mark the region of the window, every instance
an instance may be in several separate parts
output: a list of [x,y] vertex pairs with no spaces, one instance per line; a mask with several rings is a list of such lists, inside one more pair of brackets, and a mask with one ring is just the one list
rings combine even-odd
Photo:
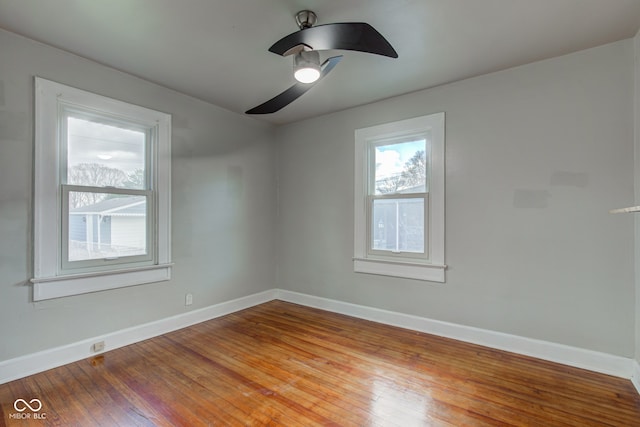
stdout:
[[34,251],[34,301],[170,279],[170,151],[171,117],[167,114],[122,102],[42,79],[35,78],[36,107],[35,152]]
[[354,271],[359,272],[441,282],[445,282],[444,243],[444,112],[430,115],[356,130],[355,177],[355,211]]

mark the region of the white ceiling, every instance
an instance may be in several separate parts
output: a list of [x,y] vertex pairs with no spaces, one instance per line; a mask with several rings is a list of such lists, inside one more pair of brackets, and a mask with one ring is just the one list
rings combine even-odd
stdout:
[[[328,76],[295,102],[275,114],[255,117],[275,123],[286,123],[378,100],[627,38],[633,37],[640,26],[640,0],[54,0],[0,0],[0,27],[76,54],[240,113],[273,97],[293,84],[292,59],[281,57],[267,51],[273,42],[298,29],[293,18],[298,10],[311,9],[317,13],[320,24],[339,22],[367,22],[385,36],[399,53],[398,60],[356,52],[344,52],[345,58]],[[335,52],[322,52],[323,59]]]

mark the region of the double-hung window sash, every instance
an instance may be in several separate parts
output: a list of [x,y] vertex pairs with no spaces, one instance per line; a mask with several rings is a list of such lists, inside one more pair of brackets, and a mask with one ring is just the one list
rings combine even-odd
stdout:
[[429,209],[428,176],[430,168],[429,144],[425,134],[402,136],[402,139],[377,141],[369,143],[368,162],[368,189],[367,200],[368,252],[370,256],[428,259],[429,252],[428,243],[428,222]]
[[142,124],[69,105],[61,104],[59,118],[60,158],[61,236],[61,271],[98,271],[118,265],[130,266],[150,264],[154,261],[155,231],[153,227],[155,217],[153,187],[154,178],[151,159],[155,129]]

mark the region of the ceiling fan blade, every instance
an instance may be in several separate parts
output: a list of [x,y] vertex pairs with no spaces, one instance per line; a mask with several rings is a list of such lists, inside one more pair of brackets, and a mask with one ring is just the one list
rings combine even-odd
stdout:
[[308,84],[298,83],[271,99],[245,112],[245,114],[270,114],[278,111],[292,102],[308,91],[310,89],[330,72],[338,63],[342,59],[342,55],[329,58],[322,63],[320,76],[316,82]]
[[367,23],[334,23],[315,26],[295,32],[281,39],[269,48],[269,51],[283,56],[293,48],[300,45],[305,45],[314,50],[326,50],[335,49],[359,51],[368,53],[381,55],[397,59],[398,55],[391,45],[380,33]]

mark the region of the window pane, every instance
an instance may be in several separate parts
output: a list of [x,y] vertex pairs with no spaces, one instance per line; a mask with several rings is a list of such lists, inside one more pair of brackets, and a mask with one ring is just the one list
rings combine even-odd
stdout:
[[67,184],[102,187],[112,186],[122,188],[145,189],[145,147],[146,133],[140,130],[131,129],[75,117],[67,117]]
[[373,200],[371,231],[372,240],[371,244],[373,250],[378,250],[396,252],[424,253],[425,232],[424,227],[424,198],[408,198],[406,199],[391,199]]
[[77,192],[69,191],[69,231],[68,242],[69,252],[68,261],[76,261],[142,255],[147,254],[147,201],[145,196],[137,196],[103,193]]
[[384,145],[376,145],[375,150],[374,194],[410,194],[427,192],[427,167],[428,163],[427,144],[425,138],[411,141]]

